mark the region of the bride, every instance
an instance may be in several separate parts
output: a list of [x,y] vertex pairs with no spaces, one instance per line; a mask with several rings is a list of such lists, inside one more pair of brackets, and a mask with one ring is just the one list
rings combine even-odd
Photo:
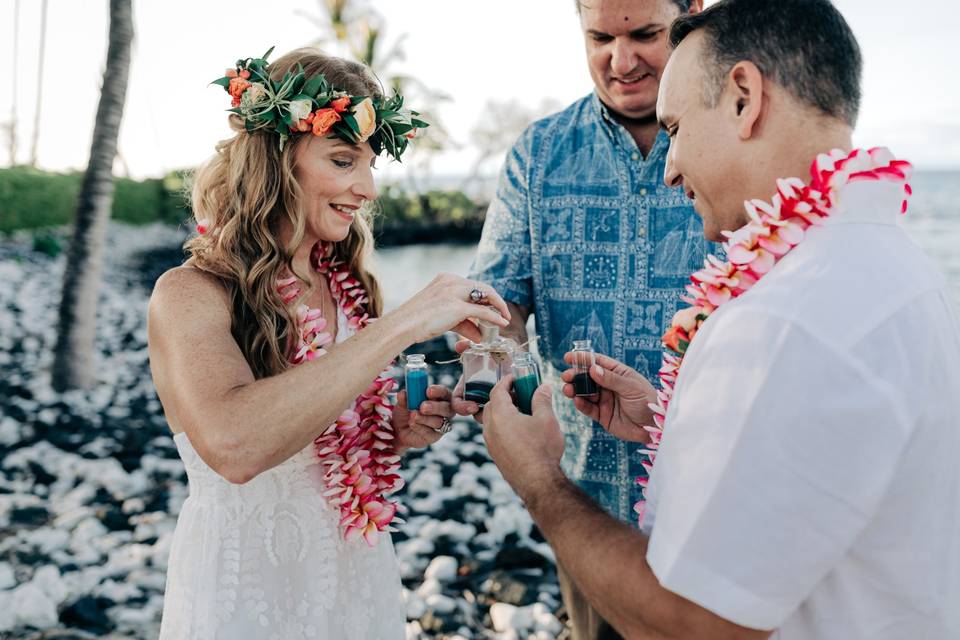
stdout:
[[382,371],[405,347],[451,330],[479,339],[472,317],[507,325],[507,305],[490,287],[444,274],[393,312],[383,315],[379,288],[367,265],[373,242],[364,206],[377,198],[371,170],[381,151],[397,158],[426,123],[402,108],[402,97],[386,99],[366,67],[302,48],[269,63],[265,57],[241,60],[217,82],[231,95],[233,137],[218,144],[215,155],[197,174],[192,199],[199,234],[186,243],[189,259],[157,280],[149,308],[149,350],[153,379],[188,475],[190,492],[180,514],[169,560],[161,639],[402,638],[405,621],[398,568],[389,533],[397,506],[387,497],[401,482],[397,471],[403,449],[427,446],[449,430],[450,390],[433,385],[419,411],[408,412],[403,391],[393,403],[393,381]]

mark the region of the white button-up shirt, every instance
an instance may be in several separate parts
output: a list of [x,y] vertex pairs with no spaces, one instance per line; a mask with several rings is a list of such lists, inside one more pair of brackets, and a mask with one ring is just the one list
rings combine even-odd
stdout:
[[662,586],[732,621],[753,628],[778,629],[777,639],[943,640],[960,638],[960,329],[943,278],[897,224],[903,186],[887,182],[854,182],[841,191],[835,211],[825,226],[816,228],[747,294],[722,306],[705,322],[686,354],[669,407],[665,432],[652,475],[644,530],[651,535],[647,559]]

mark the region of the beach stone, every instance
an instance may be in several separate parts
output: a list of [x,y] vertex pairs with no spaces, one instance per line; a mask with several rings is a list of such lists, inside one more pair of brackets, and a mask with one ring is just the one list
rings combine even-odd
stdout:
[[60,620],[64,625],[73,626],[99,634],[109,633],[114,627],[113,623],[107,615],[105,610],[114,604],[111,600],[104,598],[95,598],[91,596],[83,596],[61,612]]
[[425,571],[424,575],[425,579],[435,579],[442,583],[451,581],[455,579],[457,575],[458,563],[456,559],[450,556],[439,556],[431,560]]
[[53,600],[36,584],[32,582],[20,586],[14,590],[11,605],[16,614],[18,626],[29,626],[38,629],[46,629],[56,625],[58,620],[56,606]]
[[14,571],[11,565],[5,561],[0,564],[0,590],[10,589],[16,585],[16,580]]
[[425,600],[426,606],[431,610],[438,614],[450,614],[457,610],[457,602],[452,598],[443,594],[434,594],[429,596]]
[[490,608],[490,615],[494,630],[501,632],[509,630],[526,630],[533,625],[533,619],[531,609],[524,607],[518,607],[505,603],[499,602],[494,604]]

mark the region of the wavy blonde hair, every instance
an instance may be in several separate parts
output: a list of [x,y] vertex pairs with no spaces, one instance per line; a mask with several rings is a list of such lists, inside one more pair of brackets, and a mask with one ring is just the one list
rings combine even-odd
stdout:
[[[306,135],[293,136],[280,152],[277,134],[261,131],[246,133],[240,116],[231,113],[230,124],[236,135],[217,144],[215,155],[195,172],[191,196],[195,220],[206,220],[211,231],[188,240],[183,247],[190,255],[187,263],[220,279],[232,298],[232,333],[257,379],[277,374],[289,367],[289,356],[297,337],[296,302],[285,305],[278,294],[277,280],[291,272],[304,282],[310,281],[294,270],[291,258],[303,240],[306,226],[300,187],[294,176],[295,151]],[[322,54],[316,49],[303,48],[292,51],[270,64],[269,73],[276,80],[299,63],[308,77],[322,73],[331,85],[352,95],[382,96],[381,86],[365,65]],[[347,263],[355,277],[364,285],[369,298],[365,311],[374,318],[382,313],[381,290],[368,265],[373,248],[370,208],[366,207],[355,216],[347,237],[334,245],[334,255]],[[282,244],[277,233],[283,219],[295,230],[288,244]]]

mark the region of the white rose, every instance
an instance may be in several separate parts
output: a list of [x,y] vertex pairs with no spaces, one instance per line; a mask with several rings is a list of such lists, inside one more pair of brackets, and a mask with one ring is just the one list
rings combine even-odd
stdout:
[[353,113],[359,128],[359,138],[358,143],[364,142],[373,134],[376,129],[376,113],[371,98],[366,98],[355,106]]
[[295,123],[308,117],[312,110],[312,101],[309,99],[303,99],[290,102],[289,107],[290,113]]

